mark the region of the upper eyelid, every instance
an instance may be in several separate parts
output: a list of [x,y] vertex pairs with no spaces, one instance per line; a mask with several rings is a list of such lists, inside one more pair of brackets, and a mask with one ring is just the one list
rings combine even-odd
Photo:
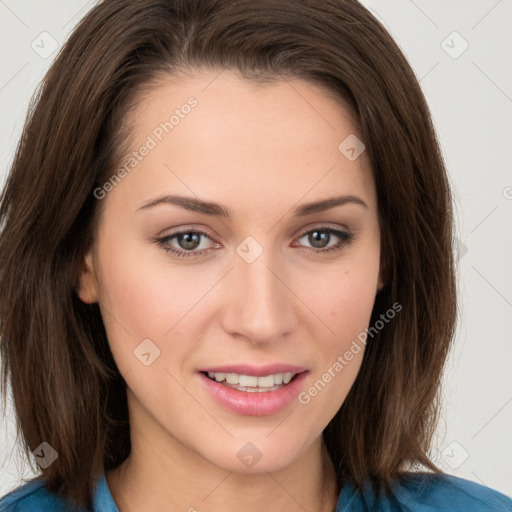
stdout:
[[345,226],[340,225],[322,224],[318,224],[301,230],[297,236],[301,237],[310,232],[316,230],[326,230],[343,231],[347,233],[353,233],[353,230]]

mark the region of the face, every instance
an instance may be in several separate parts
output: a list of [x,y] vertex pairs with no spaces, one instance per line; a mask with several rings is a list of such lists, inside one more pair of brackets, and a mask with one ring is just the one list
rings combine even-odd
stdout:
[[[274,471],[293,463],[316,440],[342,404],[360,368],[363,350],[355,351],[353,341],[368,326],[379,280],[380,239],[375,186],[366,151],[357,157],[341,142],[357,133],[347,111],[316,85],[296,79],[259,87],[226,71],[166,81],[145,94],[127,120],[132,132],[131,151],[119,165],[126,168],[96,193],[104,207],[81,280],[80,297],[85,302],[99,302],[113,356],[127,384],[132,433],[146,438],[148,445],[167,453],[173,447],[189,454],[189,460],[202,460],[234,472]],[[304,207],[338,197],[328,206]],[[259,459],[253,465],[248,457]]]

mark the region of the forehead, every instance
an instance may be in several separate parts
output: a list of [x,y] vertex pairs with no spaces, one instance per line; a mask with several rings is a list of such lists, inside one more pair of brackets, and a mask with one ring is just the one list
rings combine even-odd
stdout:
[[[209,128],[208,132],[196,131],[196,138],[203,133],[206,140],[214,140],[215,136],[223,136],[225,131],[235,132],[238,140],[243,139],[248,146],[247,135],[265,136],[276,145],[281,145],[289,140],[305,137],[313,143],[319,138],[341,132],[357,133],[356,123],[350,111],[334,91],[325,86],[298,78],[273,78],[270,83],[248,80],[229,70],[217,72],[203,70],[190,75],[165,76],[140,94],[136,106],[127,118],[134,131],[148,132],[155,121],[165,122],[170,119],[175,111],[183,120],[180,110],[190,98],[195,98],[198,108],[193,109],[193,121],[186,124],[194,124],[194,118],[202,124],[201,128]],[[281,136],[278,140],[271,138],[276,132]]]
[[361,137],[348,109],[323,87],[301,79],[280,79],[268,84],[256,84],[240,77],[231,71],[203,72],[187,76],[169,76],[142,94],[127,119],[131,139],[130,152],[124,157],[123,164],[145,144],[152,147],[137,163],[126,182],[131,181],[130,191],[125,191],[134,198],[154,194],[168,188],[180,192],[219,199],[228,197],[242,201],[256,201],[262,207],[270,200],[281,201],[285,195],[288,202],[296,202],[307,193],[310,201],[331,192],[363,194],[368,204],[374,201],[373,178],[366,152],[352,162],[340,149],[340,144],[349,137]]

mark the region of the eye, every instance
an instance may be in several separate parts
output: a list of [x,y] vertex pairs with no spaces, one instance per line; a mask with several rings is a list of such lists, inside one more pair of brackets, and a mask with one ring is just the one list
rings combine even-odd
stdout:
[[[188,229],[172,233],[161,238],[157,238],[155,241],[162,249],[178,258],[197,257],[208,251],[212,247],[204,247],[203,240],[205,239],[212,240],[207,234],[201,231]],[[340,230],[325,226],[321,226],[303,233],[297,241],[306,240],[298,246],[303,246],[303,243],[310,243],[311,247],[305,247],[307,250],[316,254],[324,254],[333,251],[342,249],[350,244],[354,238],[354,234],[350,232]],[[298,243],[294,242],[293,246],[296,247]],[[215,246],[221,247],[220,243]]]
[[[354,234],[350,232],[340,230],[325,226],[321,226],[305,232],[299,239],[299,241],[305,239],[305,243],[310,243],[312,247],[309,249],[314,253],[325,253],[336,250],[340,250],[349,245],[354,238]],[[335,242],[333,244],[329,245],[331,242]]]
[[[162,238],[157,239],[157,244],[162,247],[165,251],[174,255],[179,258],[188,257],[196,257],[205,252],[207,248],[201,248],[201,250],[196,250],[202,245],[202,238],[210,239],[210,237],[205,233],[201,231],[189,230],[178,231]],[[170,245],[172,240],[176,239],[176,243],[178,247]]]

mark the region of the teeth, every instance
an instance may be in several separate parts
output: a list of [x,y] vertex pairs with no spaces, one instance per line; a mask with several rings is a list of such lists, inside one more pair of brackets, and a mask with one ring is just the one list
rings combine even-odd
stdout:
[[239,384],[240,386],[247,387],[258,387],[258,377],[254,376],[240,375],[238,378],[239,382],[234,384]]
[[258,377],[257,380],[257,386],[260,387],[273,387],[275,384],[275,377],[274,375],[270,375],[268,376]]
[[222,382],[224,381],[228,384],[238,385],[242,387],[251,388],[271,388],[275,386],[279,386],[283,384],[287,384],[291,381],[295,374],[290,372],[286,373],[280,373],[261,377],[245,375],[241,375],[233,373],[220,373],[208,372],[208,377],[217,382]]
[[232,384],[239,384],[239,377],[237,374],[231,373],[225,373],[226,377],[225,379],[227,383]]

